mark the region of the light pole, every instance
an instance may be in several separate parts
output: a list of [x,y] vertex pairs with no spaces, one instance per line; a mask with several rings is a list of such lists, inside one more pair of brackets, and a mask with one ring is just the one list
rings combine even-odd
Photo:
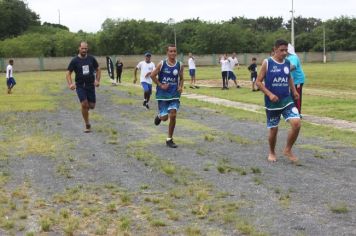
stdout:
[[58,9],[58,23],[60,26],[60,9]]
[[175,25],[174,27],[175,23],[175,20],[173,18],[169,18],[167,22],[169,25],[172,25],[174,33],[174,42],[176,49],[177,47],[176,34]]
[[292,15],[291,20],[291,43],[293,46],[293,47],[295,46],[294,33],[294,5],[293,0],[292,1],[292,10],[290,11]]
[[323,25],[323,63],[326,63],[326,37],[325,26],[325,22]]

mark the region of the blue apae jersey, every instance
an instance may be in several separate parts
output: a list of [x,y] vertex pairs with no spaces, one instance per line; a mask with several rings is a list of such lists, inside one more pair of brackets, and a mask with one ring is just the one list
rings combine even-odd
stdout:
[[178,99],[180,98],[180,94],[178,90],[179,86],[179,72],[181,68],[181,64],[177,61],[175,65],[173,66],[168,65],[167,60],[163,60],[165,61],[162,61],[162,66],[160,71],[158,75],[158,79],[160,83],[165,84],[169,84],[168,90],[164,90],[157,86],[156,91],[156,100],[173,100]]
[[264,78],[266,88],[279,98],[279,101],[275,103],[271,102],[268,96],[265,96],[265,104],[266,108],[271,110],[278,109],[282,109],[292,103],[294,103],[290,95],[290,89],[289,85],[290,75],[290,63],[288,60],[284,60],[281,64],[277,62],[271,57],[267,59],[267,67],[265,79]]

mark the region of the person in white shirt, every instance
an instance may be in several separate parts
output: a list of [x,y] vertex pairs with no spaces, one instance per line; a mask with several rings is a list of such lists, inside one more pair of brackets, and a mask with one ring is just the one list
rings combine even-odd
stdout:
[[11,94],[12,93],[12,89],[16,84],[16,82],[13,76],[13,67],[14,61],[15,60],[11,59],[9,60],[9,64],[6,69],[6,77],[8,90],[8,94]]
[[230,63],[227,57],[227,54],[224,54],[224,55],[220,57],[219,61],[221,65],[222,77],[223,85],[222,90],[228,89],[228,72],[230,69]]
[[193,53],[189,53],[188,65],[189,67],[189,74],[191,78],[191,81],[190,88],[195,89],[195,88],[199,88],[200,87],[196,86],[196,75],[195,77],[196,69],[195,59],[192,54]]
[[228,80],[232,80],[235,84],[236,88],[240,88],[240,87],[237,83],[237,78],[234,73],[234,68],[236,65],[239,70],[239,64],[238,60],[236,56],[236,53],[234,52],[231,57],[228,58],[229,62],[230,62],[230,66],[228,74]]
[[140,70],[140,81],[144,91],[144,99],[143,106],[149,109],[149,103],[150,97],[152,93],[152,85],[151,72],[155,69],[155,65],[151,60],[151,53],[146,51],[145,56],[145,60],[139,62],[134,71],[134,81],[132,82],[136,83],[137,79],[137,71]]

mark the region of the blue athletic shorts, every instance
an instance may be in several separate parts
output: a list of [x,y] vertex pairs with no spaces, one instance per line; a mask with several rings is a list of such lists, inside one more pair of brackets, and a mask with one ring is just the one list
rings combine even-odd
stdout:
[[178,110],[180,106],[180,102],[177,98],[176,100],[170,100],[166,101],[162,100],[158,100],[158,104],[159,114],[160,117],[168,115],[170,110],[174,110],[178,111]]
[[286,107],[280,110],[267,110],[266,108],[267,124],[267,128],[269,128],[278,127],[278,123],[279,125],[281,115],[284,117],[285,121],[289,121],[287,120],[296,118],[299,119],[300,117],[300,115],[297,108],[296,108],[294,102]]
[[7,79],[6,83],[7,81],[7,86],[9,87],[13,87],[16,83],[15,79],[12,77],[11,77],[8,79]]
[[141,82],[141,84],[143,88],[144,92],[148,92],[152,93],[152,84],[150,84],[146,82]]
[[193,69],[189,69],[189,75],[192,76],[190,77],[195,76],[195,71],[197,70]]
[[236,80],[236,76],[235,76],[234,72],[230,71],[228,71],[228,79],[231,80]]
[[76,91],[80,102],[82,102],[86,100],[90,103],[96,103],[96,99],[95,88],[94,86],[86,87],[78,86],[77,84]]

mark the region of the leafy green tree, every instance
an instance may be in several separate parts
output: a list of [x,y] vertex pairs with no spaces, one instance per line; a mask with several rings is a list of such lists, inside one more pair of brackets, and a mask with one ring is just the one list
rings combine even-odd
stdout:
[[39,20],[39,16],[28,8],[27,4],[20,0],[0,0],[0,14],[1,18],[0,23],[0,40],[5,38],[18,36],[28,29],[32,25],[38,25],[40,24]]
[[[322,25],[322,21],[319,19],[311,17],[309,18],[304,18],[301,16],[297,16],[299,17],[294,18],[294,24],[295,34],[309,33],[319,26]],[[289,20],[285,25],[287,29],[291,29],[291,20]]]

